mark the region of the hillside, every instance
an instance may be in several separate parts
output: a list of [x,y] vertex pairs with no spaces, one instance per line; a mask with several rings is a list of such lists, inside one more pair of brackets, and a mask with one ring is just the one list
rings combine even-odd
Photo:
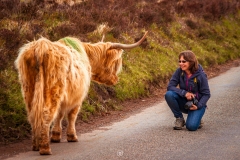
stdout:
[[27,121],[25,107],[23,103],[20,87],[14,65],[14,61],[17,57],[18,49],[24,44],[42,36],[54,41],[67,36],[74,36],[85,42],[95,43],[101,40],[102,34],[97,30],[103,24],[107,24],[111,29],[106,35],[105,41],[127,43],[131,43],[137,40],[145,31],[149,31],[146,43],[140,47],[130,50],[126,50],[123,59],[123,69],[121,74],[119,83],[115,86],[104,86],[92,82],[89,94],[78,117],[84,121],[88,121],[88,117],[107,112],[110,110],[122,110],[121,103],[131,99],[135,99],[150,96],[156,88],[164,88],[170,76],[177,66],[177,57],[179,52],[189,49],[195,52],[199,61],[206,69],[216,65],[220,65],[240,57],[240,3],[236,0],[194,0],[190,1],[184,0],[137,0],[133,1],[129,0],[116,1],[112,0],[91,0],[69,5],[64,3],[58,4],[51,1],[43,3],[39,0],[34,1],[14,0],[11,1],[5,0],[0,1],[0,51],[0,144],[5,144],[26,138],[29,138],[29,134],[31,130]]

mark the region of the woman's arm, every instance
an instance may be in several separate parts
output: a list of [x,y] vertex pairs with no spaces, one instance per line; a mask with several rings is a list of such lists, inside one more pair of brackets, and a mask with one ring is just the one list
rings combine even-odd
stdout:
[[201,98],[200,98],[198,103],[197,106],[199,108],[203,108],[201,107],[206,106],[206,104],[209,99],[211,95],[210,96],[210,91],[208,83],[207,77],[204,73],[203,75],[201,75],[199,83],[199,91],[197,91],[201,94]]
[[173,75],[170,80],[167,88],[168,91],[174,91],[182,97],[186,97],[185,96],[187,92],[186,90],[178,88],[176,87],[179,85],[180,81],[180,79],[182,72],[180,68],[178,68]]

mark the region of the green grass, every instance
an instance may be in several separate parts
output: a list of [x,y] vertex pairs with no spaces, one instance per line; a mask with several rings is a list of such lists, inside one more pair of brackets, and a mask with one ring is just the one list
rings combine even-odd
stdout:
[[[159,77],[168,77],[178,67],[178,53],[184,50],[191,49],[196,55],[201,65],[206,68],[216,64],[222,64],[229,60],[232,60],[240,57],[239,47],[240,39],[240,35],[236,29],[239,25],[239,21],[235,21],[234,19],[222,19],[222,21],[216,22],[210,25],[208,22],[203,22],[205,27],[201,29],[202,34],[206,35],[208,38],[200,39],[198,34],[188,34],[189,30],[183,30],[179,24],[173,22],[168,32],[164,32],[161,28],[157,28],[155,24],[152,25],[151,30],[153,37],[149,36],[148,38],[151,49],[142,50],[138,48],[127,52],[124,56],[123,71],[120,75],[120,81],[115,87],[118,100],[124,100],[134,98],[138,98],[150,94],[146,88],[149,82],[154,81],[154,78]],[[168,45],[163,47],[156,39],[166,41]]]
[[[16,83],[17,79],[17,73],[13,71],[9,69],[10,70],[5,70],[0,72],[0,78],[2,82],[6,82],[5,84],[6,88],[1,88],[0,93],[0,139],[0,143],[8,143],[12,141],[15,141],[22,138],[28,136],[31,129],[27,121],[26,112],[25,108],[21,94],[20,85],[19,83]],[[12,87],[7,87],[10,86]]]

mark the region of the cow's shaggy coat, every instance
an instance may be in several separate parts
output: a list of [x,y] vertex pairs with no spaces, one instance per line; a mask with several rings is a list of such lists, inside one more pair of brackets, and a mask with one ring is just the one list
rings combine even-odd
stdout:
[[[83,101],[86,96],[87,95],[91,80],[108,85],[116,84],[118,80],[117,74],[120,72],[122,64],[122,49],[118,48],[112,48],[113,44],[109,42],[107,43],[102,42],[94,44],[80,42],[77,38],[66,37],[56,42],[52,42],[45,38],[41,38],[37,40],[26,44],[19,50],[19,54],[15,62],[16,68],[18,69],[22,92],[26,106],[29,121],[32,128],[32,142],[33,150],[38,151],[39,149],[40,154],[51,154],[51,150],[49,144],[49,139],[53,142],[60,142],[62,131],[61,121],[66,114],[68,122],[67,133],[67,138],[68,142],[74,142],[78,141],[75,128],[75,122]],[[53,122],[53,127],[49,136],[50,126]],[[138,45],[145,39],[145,35],[137,44]],[[134,45],[130,47],[137,47]],[[119,46],[119,44],[114,45]]]

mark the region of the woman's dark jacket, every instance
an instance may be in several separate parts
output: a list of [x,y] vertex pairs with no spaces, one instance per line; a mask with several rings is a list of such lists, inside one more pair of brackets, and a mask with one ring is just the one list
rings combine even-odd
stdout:
[[[175,72],[171,78],[167,88],[168,91],[174,91],[179,95],[182,97],[185,97],[186,93],[189,92],[193,93],[199,101],[197,105],[198,109],[203,108],[201,107],[206,106],[206,104],[210,97],[210,92],[207,77],[207,75],[205,74],[201,65],[199,65],[199,69],[189,78],[187,78],[187,76],[185,72],[179,67]],[[177,88],[178,84],[180,86]]]

